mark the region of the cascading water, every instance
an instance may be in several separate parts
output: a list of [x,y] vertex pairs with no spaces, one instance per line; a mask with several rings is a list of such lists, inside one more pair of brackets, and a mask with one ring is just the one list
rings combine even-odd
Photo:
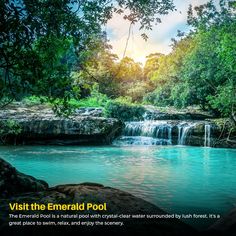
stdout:
[[118,145],[173,145],[171,144],[185,145],[187,138],[191,132],[192,127],[194,127],[195,123],[189,122],[183,122],[179,123],[179,121],[155,121],[145,120],[147,121],[131,122],[126,122],[124,131],[123,132],[123,136],[116,140],[113,144]]
[[[128,139],[130,143],[133,138],[133,144],[142,143],[148,143],[148,141],[150,145],[163,145],[172,144],[172,131],[173,125],[169,123],[166,121],[145,121],[143,122],[127,122],[123,133],[124,137],[122,138],[126,140],[127,141]],[[147,137],[144,140],[143,137]],[[129,137],[130,138],[125,138],[125,137]]]
[[184,127],[178,126],[178,145],[184,145],[186,139],[186,135],[188,130],[186,129],[189,127]]
[[209,124],[205,124],[205,128],[204,141],[204,146],[206,147],[210,147],[211,145],[211,136],[210,138],[211,134],[211,125]]
[[187,136],[190,134],[191,130],[194,126],[194,124],[182,123],[178,125],[178,145],[184,145],[186,144]]
[[142,122],[127,122],[125,127],[124,134],[126,136],[143,136],[156,138],[165,139],[171,140],[171,131],[173,127],[173,125],[168,123],[167,121],[146,121]]

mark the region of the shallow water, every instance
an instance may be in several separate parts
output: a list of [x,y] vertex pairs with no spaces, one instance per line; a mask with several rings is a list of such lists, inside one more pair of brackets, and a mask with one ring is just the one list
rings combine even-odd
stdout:
[[236,205],[236,149],[219,149],[199,147],[171,146],[151,146],[120,147],[106,146],[102,147],[48,146],[23,146],[19,147],[0,147],[0,156],[9,162],[22,172],[47,181],[51,186],[59,184],[89,182],[95,182],[127,191],[135,195],[151,202],[171,213],[214,213],[225,214]]

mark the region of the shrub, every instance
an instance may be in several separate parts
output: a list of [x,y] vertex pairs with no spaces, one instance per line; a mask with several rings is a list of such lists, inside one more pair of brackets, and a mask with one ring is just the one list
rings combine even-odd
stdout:
[[3,144],[5,143],[6,139],[10,136],[14,136],[20,134],[22,132],[22,128],[20,124],[17,122],[13,120],[4,120],[0,121],[0,139]]
[[163,88],[159,87],[161,88],[158,88],[152,92],[145,95],[143,99],[143,102],[147,104],[151,104],[157,106],[168,106],[168,105],[172,106],[173,104],[173,100],[171,100],[171,92],[169,87]]
[[42,96],[38,97],[40,96],[30,96],[26,97],[22,100],[23,104],[30,106],[38,105],[42,104],[47,103],[47,98]]
[[91,93],[89,97],[77,100],[75,99],[71,99],[69,102],[70,105],[75,108],[84,107],[104,107],[108,101],[109,100],[107,96],[106,95],[99,92],[99,87],[95,84],[92,88]]
[[116,118],[123,121],[134,121],[143,120],[143,115],[145,111],[144,107],[143,107],[140,105],[132,104],[131,101],[130,102],[128,98],[119,98],[115,100],[110,100],[107,104],[105,108],[106,115],[107,117]]

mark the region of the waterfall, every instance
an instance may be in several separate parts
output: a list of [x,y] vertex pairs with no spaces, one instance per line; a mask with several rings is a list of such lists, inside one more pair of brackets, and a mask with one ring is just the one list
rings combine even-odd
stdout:
[[205,124],[205,128],[204,139],[204,146],[206,147],[210,147],[211,146],[211,142],[210,138],[211,134],[211,128],[210,124]]
[[167,121],[151,121],[145,120],[147,121],[131,122],[126,122],[124,131],[123,132],[123,137],[121,137],[118,141],[118,143],[122,143],[129,145],[171,145],[172,143],[172,129],[174,125]]
[[168,130],[168,139],[171,145],[172,143],[172,127],[169,127]]
[[184,145],[186,144],[186,140],[188,135],[189,134],[191,129],[194,126],[192,125],[187,125],[183,126],[179,125],[178,128],[178,145]]
[[180,145],[181,136],[182,128],[181,126],[178,126],[178,143],[177,141],[178,145]]
[[177,145],[186,145],[186,142],[190,135],[194,127],[197,123],[196,122],[186,121],[160,120],[144,120],[146,121],[126,122],[125,127],[123,131],[122,136],[113,142],[113,144],[118,145]]
[[146,121],[142,122],[127,122],[125,126],[124,133],[122,133],[126,136],[141,136],[157,138],[162,139],[166,139],[171,140],[171,134],[173,126],[173,125],[168,123],[167,121]]

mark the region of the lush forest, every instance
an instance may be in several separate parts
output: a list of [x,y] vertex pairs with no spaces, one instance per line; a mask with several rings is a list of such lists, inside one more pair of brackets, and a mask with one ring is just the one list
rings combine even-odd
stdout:
[[160,21],[159,15],[168,14],[175,9],[172,0],[152,1],[138,1],[118,0],[114,1],[102,0],[97,1],[91,0],[86,1],[72,0],[36,0],[32,1],[24,0],[1,0],[0,5],[1,18],[0,23],[0,106],[3,107],[12,102],[17,101],[28,103],[45,103],[52,104],[54,110],[60,114],[69,114],[74,107],[86,106],[105,107],[109,115],[117,111],[117,106],[135,106],[141,109],[141,105],[147,104],[162,107],[175,107],[179,109],[191,106],[196,106],[222,117],[229,117],[236,122],[235,108],[236,104],[236,15],[236,5],[234,1],[220,0],[216,5],[216,1],[211,1],[207,4],[196,7],[189,6],[188,15],[188,23],[191,27],[191,31],[186,34],[179,31],[175,39],[172,39],[172,51],[167,56],[156,51],[147,56],[147,60],[144,66],[125,55],[121,58],[114,54],[110,45],[103,27],[115,12],[122,15],[131,25],[140,22],[140,35],[144,41],[148,39],[148,30],[152,30],[153,25]]

